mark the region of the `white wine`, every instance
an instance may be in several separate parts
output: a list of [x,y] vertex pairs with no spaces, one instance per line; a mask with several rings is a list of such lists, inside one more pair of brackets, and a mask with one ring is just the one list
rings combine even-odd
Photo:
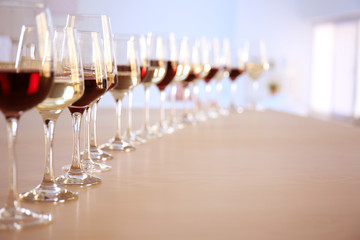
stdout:
[[73,103],[81,97],[84,91],[84,85],[79,82],[74,82],[70,80],[61,79],[59,80],[55,80],[52,88],[50,92],[44,101],[37,105],[37,109],[44,118],[48,118],[52,116],[53,117],[61,113],[65,108]]
[[164,77],[166,72],[166,70],[165,65],[163,61],[151,60],[148,66],[142,66],[140,67],[141,71],[141,83],[146,86],[150,86],[150,85],[159,83]]
[[132,70],[130,65],[119,65],[117,66],[118,76],[118,82],[117,84],[110,92],[114,99],[118,100],[122,99],[129,90],[131,90],[140,83],[140,77],[137,71]]
[[249,62],[245,64],[245,68],[247,73],[253,80],[257,80],[261,75],[267,68],[266,69],[266,64],[262,63],[259,63]]
[[179,64],[177,68],[176,74],[174,78],[173,82],[180,82],[186,79],[190,73],[191,67],[190,65],[186,64]]

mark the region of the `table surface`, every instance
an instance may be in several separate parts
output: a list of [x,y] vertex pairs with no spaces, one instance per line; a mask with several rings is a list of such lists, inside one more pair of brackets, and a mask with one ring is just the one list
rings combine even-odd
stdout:
[[[38,211],[53,213],[54,222],[48,225],[25,229],[18,232],[0,231],[0,239],[99,239],[210,240],[214,239],[279,240],[351,240],[360,239],[360,129],[353,126],[267,110],[263,112],[245,112],[241,114],[232,114],[187,127],[174,133],[138,146],[136,151],[130,153],[112,152],[114,160],[105,162],[112,166],[112,171],[96,174],[104,180],[100,185],[83,189],[70,188],[79,192],[79,200],[58,204],[32,203],[22,202],[22,206]],[[44,141],[42,120],[35,110],[30,110],[20,120],[18,138],[18,190],[23,192],[36,186],[42,178],[44,159]],[[56,174],[62,174],[61,166],[70,163],[72,151],[72,134],[70,113],[65,111],[56,124],[54,150]],[[0,202],[2,206],[6,200],[8,185],[7,148],[5,121],[3,116],[0,121],[0,149],[2,157],[0,164]],[[98,116],[98,142],[102,143],[112,137],[115,128],[114,109],[100,108]],[[139,127],[144,117],[140,108],[134,112],[135,128]]]

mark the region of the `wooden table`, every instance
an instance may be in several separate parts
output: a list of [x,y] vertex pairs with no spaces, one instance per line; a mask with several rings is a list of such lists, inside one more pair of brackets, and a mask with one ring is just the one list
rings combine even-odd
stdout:
[[[84,189],[76,189],[80,195],[78,200],[60,204],[37,204],[22,202],[23,206],[39,211],[53,213],[54,222],[49,225],[27,229],[17,232],[0,231],[0,239],[59,239],[184,240],[298,240],[360,240],[360,129],[353,126],[296,116],[268,110],[264,112],[248,112],[226,116],[200,123],[139,146],[135,152],[128,153],[112,152],[116,159],[106,162],[114,168],[109,172],[98,174],[103,180],[100,185]],[[42,122],[36,111],[29,111],[22,117],[19,128],[18,153],[19,193],[35,187],[40,181],[43,173],[44,147]],[[61,173],[61,166],[70,163],[72,151],[72,136],[70,115],[66,110],[61,116],[56,126],[55,141],[55,162],[57,176]],[[2,159],[0,163],[0,202],[3,207],[7,194],[7,145],[4,117],[0,121],[0,148]],[[99,108],[98,141],[102,143],[108,140],[114,131],[114,109]],[[142,110],[135,112],[135,127],[139,127],[143,117]]]

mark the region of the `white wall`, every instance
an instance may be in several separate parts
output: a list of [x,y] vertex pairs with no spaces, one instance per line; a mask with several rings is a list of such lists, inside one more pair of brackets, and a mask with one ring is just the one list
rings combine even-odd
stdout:
[[[262,38],[267,42],[268,58],[275,62],[275,70],[282,85],[282,92],[290,102],[306,108],[309,101],[310,76],[312,37],[312,23],[321,19],[360,11],[360,1],[356,0],[241,0],[220,0],[216,1],[204,0],[175,0],[171,1],[157,0],[148,1],[142,0],[67,0],[58,1],[47,0],[46,2],[50,8],[57,24],[62,24],[65,20],[65,16],[67,12],[107,14],[111,17],[113,32],[146,32],[150,31],[163,32],[173,31],[179,36],[187,35],[192,36],[208,36],[229,37],[233,44],[242,44],[245,39],[252,38]],[[135,98],[136,105],[142,103],[141,89],[138,88]],[[101,105],[113,105],[111,97],[106,96]],[[270,72],[263,78],[270,78]]]

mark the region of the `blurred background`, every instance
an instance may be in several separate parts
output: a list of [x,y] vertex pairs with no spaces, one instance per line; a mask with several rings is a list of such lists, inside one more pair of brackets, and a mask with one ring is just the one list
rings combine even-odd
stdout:
[[[177,36],[229,38],[233,47],[242,47],[246,39],[263,39],[266,43],[268,57],[271,67],[262,77],[261,100],[264,105],[271,108],[299,114],[314,114],[341,119],[352,119],[360,117],[360,0],[221,0],[216,1],[202,0],[154,0],[150,1],[140,0],[45,0],[51,11],[56,25],[64,25],[68,13],[106,14],[111,17],[113,33],[119,33],[174,32]],[[249,88],[247,76],[242,76],[237,80],[240,88],[238,102],[245,102]],[[134,99],[134,107],[142,107],[144,100],[142,85],[135,88]],[[228,79],[223,79],[223,86],[222,104],[226,105],[229,101],[228,92],[229,83]],[[100,107],[114,107],[113,98],[109,95],[104,97],[100,103]],[[158,107],[157,92],[155,87],[152,91],[151,106]],[[270,88],[271,84],[277,86],[277,92],[271,93]]]

